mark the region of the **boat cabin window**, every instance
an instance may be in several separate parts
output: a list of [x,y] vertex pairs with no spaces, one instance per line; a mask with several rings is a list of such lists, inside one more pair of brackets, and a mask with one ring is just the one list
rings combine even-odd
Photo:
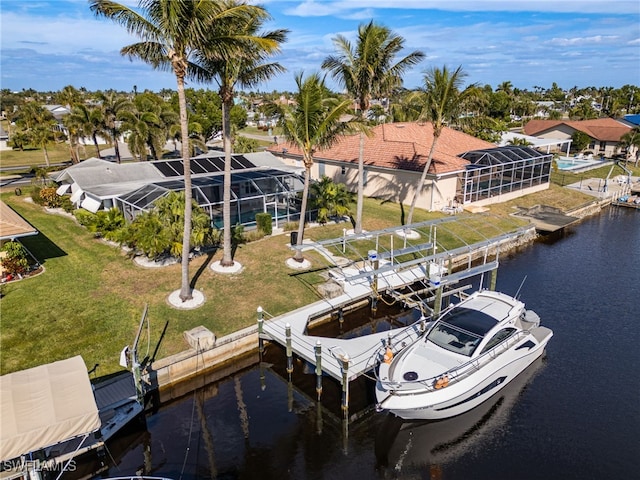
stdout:
[[443,322],[439,322],[428,334],[427,339],[440,347],[453,352],[467,356],[471,356],[481,341],[482,337]]
[[514,334],[516,330],[515,328],[506,328],[497,332],[489,341],[483,349],[481,353],[483,353],[493,348],[503,341],[505,340]]

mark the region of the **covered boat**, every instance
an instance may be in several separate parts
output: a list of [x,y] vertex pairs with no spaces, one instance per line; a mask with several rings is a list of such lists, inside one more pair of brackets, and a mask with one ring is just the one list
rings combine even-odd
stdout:
[[475,292],[460,302],[449,307],[437,320],[426,325],[424,332],[418,339],[408,344],[391,338],[389,344],[380,354],[382,360],[377,373],[376,392],[378,410],[387,410],[404,419],[436,420],[452,417],[466,412],[481,404],[510,382],[540,356],[553,333],[549,328],[541,326],[539,317],[519,300],[502,293],[486,290]]

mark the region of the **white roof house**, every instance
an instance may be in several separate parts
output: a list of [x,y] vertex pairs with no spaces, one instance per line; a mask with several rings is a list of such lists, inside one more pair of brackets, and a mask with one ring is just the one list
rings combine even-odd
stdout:
[[[179,191],[184,189],[184,165],[182,159],[171,159],[146,162],[116,163],[95,158],[91,158],[53,175],[52,179],[60,184],[57,191],[59,195],[70,193],[72,203],[94,213],[101,209],[109,209],[113,207],[128,209],[134,213],[149,208],[155,199],[171,190]],[[250,191],[257,196],[271,197],[275,194],[284,197],[288,191],[292,194],[302,189],[301,173],[303,169],[287,165],[269,151],[260,153],[234,154],[231,161],[232,181],[249,184],[248,190],[241,194],[246,198]],[[193,197],[202,205],[213,205],[218,203],[218,194],[221,190],[224,170],[224,154],[220,152],[208,153],[191,158],[192,187],[196,192]],[[143,191],[161,191],[161,194],[143,195]],[[232,198],[238,200],[240,194],[232,192]]]

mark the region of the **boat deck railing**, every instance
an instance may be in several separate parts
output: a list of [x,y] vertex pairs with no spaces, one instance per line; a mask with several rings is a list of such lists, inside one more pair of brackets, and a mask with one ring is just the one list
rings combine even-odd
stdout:
[[[445,385],[452,385],[466,378],[491,362],[507,351],[530,333],[525,330],[516,333],[486,352],[484,352],[479,356],[468,361],[439,375],[430,378],[399,382],[379,380],[385,385],[401,394],[402,391],[412,391],[418,388],[433,391],[442,388],[443,381],[446,377]],[[407,346],[397,343],[391,346],[392,350],[400,351]],[[425,336],[424,334],[414,341],[421,341]],[[382,348],[380,355],[383,355]]]

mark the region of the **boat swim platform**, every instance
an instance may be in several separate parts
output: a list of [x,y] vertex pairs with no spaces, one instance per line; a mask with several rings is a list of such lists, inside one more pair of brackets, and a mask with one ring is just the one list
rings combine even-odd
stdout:
[[[416,338],[419,334],[417,324],[349,339],[340,339],[307,335],[307,328],[310,321],[321,316],[326,316],[347,306],[369,298],[376,299],[382,292],[404,301],[416,294],[411,288],[416,284],[421,284],[421,294],[438,292],[444,296],[443,287],[450,287],[463,280],[498,269],[498,253],[501,245],[516,241],[521,237],[536,233],[532,226],[518,227],[508,233],[498,232],[495,236],[468,244],[463,241],[461,245],[448,250],[437,242],[436,228],[442,228],[444,223],[455,222],[457,218],[447,217],[436,220],[317,242],[306,242],[294,248],[301,250],[315,249],[326,258],[330,267],[329,278],[340,285],[343,293],[331,298],[327,298],[263,322],[259,330],[260,339],[274,341],[285,347],[289,342],[292,353],[313,365],[317,365],[316,346],[320,344],[321,372],[343,383],[344,378],[351,381],[374,368],[377,364],[376,352],[381,351],[388,338],[402,330],[406,330],[407,339]],[[340,253],[357,251],[356,241],[364,241],[377,247],[375,254],[367,259],[361,256],[347,263]],[[454,271],[446,267],[447,261],[451,265],[454,258],[462,261],[462,267]],[[405,234],[397,248],[393,249],[393,235]],[[411,303],[422,307],[425,300],[417,298]],[[415,243],[407,241],[412,232],[421,232],[416,236],[410,236]],[[494,253],[493,260],[486,253],[492,249]],[[480,264],[472,264],[472,260],[480,260]],[[382,237],[387,237],[386,246]],[[338,258],[333,252],[338,249]],[[342,370],[347,364],[347,372]],[[409,294],[399,293],[408,290]]]

